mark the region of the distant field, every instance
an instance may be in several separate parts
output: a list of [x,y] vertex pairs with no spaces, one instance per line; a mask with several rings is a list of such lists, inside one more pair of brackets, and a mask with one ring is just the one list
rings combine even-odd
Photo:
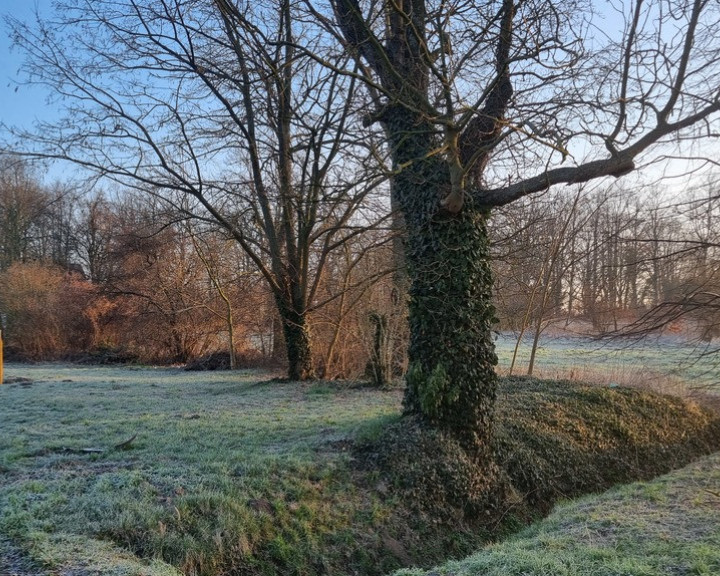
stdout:
[[[646,385],[661,392],[678,393],[701,391],[720,393],[720,353],[703,355],[706,349],[676,338],[664,337],[642,342],[622,341],[599,341],[581,337],[560,337],[542,336],[536,356],[534,375],[543,378],[567,378],[572,380],[625,385]],[[499,334],[496,344],[499,360],[499,371],[507,375],[517,337],[509,333]],[[525,338],[521,344],[513,373],[519,375],[526,374],[532,343],[531,339]]]

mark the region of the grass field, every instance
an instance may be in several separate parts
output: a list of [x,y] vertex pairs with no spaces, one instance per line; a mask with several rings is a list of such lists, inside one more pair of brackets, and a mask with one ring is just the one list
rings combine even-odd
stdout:
[[[561,336],[543,336],[537,351],[534,370],[536,376],[547,378],[597,382],[602,384],[643,385],[660,392],[687,395],[699,392],[720,393],[720,354],[703,354],[712,350],[711,345],[703,346],[672,337],[659,337],[645,341],[595,340],[589,338]],[[499,360],[499,372],[506,374],[510,366],[517,337],[510,333],[499,334],[496,344]],[[519,350],[513,374],[526,374],[532,343],[531,338],[524,338]]]
[[[420,559],[425,567],[454,554],[458,558],[479,547],[485,537],[451,525],[441,525],[406,506],[382,477],[359,477],[353,463],[352,443],[372,441],[399,419],[401,390],[377,391],[346,383],[285,383],[255,372],[186,372],[178,368],[62,366],[64,365],[6,365],[6,385],[0,386],[0,575],[35,576],[49,574],[66,576],[208,574],[384,574]],[[672,414],[686,414],[678,404],[653,413],[644,397],[623,395],[607,388],[586,392],[569,390],[568,386],[520,379],[500,395],[500,417],[512,422],[498,434],[511,460],[525,469],[539,459],[538,474],[550,475],[542,483],[550,489],[574,490],[574,478],[557,479],[575,455],[582,466],[597,459],[591,454],[627,437],[634,459],[651,443],[633,423],[618,421],[619,410],[647,409],[647,420],[663,434],[680,438]],[[700,414],[689,411],[688,422],[698,420]],[[541,437],[543,446],[532,447]],[[649,575],[655,572],[626,572]]]
[[[180,369],[124,368],[98,368],[8,365],[5,379],[28,378],[33,383],[4,385],[0,390],[0,470],[4,482],[0,495],[0,533],[21,544],[40,565],[60,566],[74,558],[103,573],[125,574],[115,563],[135,565],[116,544],[125,542],[131,550],[143,555],[143,547],[163,550],[163,557],[187,572],[209,570],[216,547],[234,546],[253,551],[260,541],[266,549],[253,555],[261,573],[265,555],[290,558],[298,546],[318,547],[327,539],[362,539],[352,529],[352,515],[382,513],[370,502],[357,501],[347,489],[345,439],[371,431],[398,411],[399,393],[370,394],[348,387],[331,389],[323,384],[258,383],[257,373],[187,373]],[[126,451],[111,448],[136,435]],[[156,561],[153,570],[163,573],[170,569]]]

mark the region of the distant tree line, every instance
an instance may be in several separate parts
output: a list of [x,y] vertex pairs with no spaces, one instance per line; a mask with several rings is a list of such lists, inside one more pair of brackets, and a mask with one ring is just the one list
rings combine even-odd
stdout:
[[[0,308],[9,358],[31,359],[84,358],[91,360],[185,363],[219,351],[230,355],[233,366],[287,365],[284,333],[272,293],[256,264],[221,227],[189,218],[149,195],[127,190],[118,194],[92,193],[83,195],[69,187],[43,185],[28,166],[16,160],[3,162],[0,179]],[[322,276],[308,309],[312,331],[312,350],[318,375],[331,378],[364,374],[373,355],[376,327],[373,319],[380,314],[388,331],[383,353],[403,347],[396,342],[402,323],[393,313],[392,275],[393,259],[390,232],[369,229],[324,257]],[[315,271],[322,251],[310,254],[310,266]],[[402,371],[402,357],[397,358],[395,372]]]
[[496,213],[494,224],[494,264],[497,281],[496,294],[502,329],[536,333],[550,326],[565,327],[574,319],[587,322],[586,333],[603,334],[631,334],[658,329],[684,331],[686,336],[709,340],[720,335],[720,319],[714,306],[704,306],[720,289],[720,229],[717,224],[720,215],[719,184],[710,174],[704,184],[685,192],[682,201],[664,191],[660,185],[630,191],[620,188],[600,188],[594,191],[578,191],[577,195],[551,194],[514,204]]
[[[220,351],[229,357],[232,367],[266,365],[284,366],[287,362],[283,329],[272,294],[254,262],[227,233],[218,226],[188,218],[152,196],[134,191],[83,194],[67,184],[44,185],[26,162],[4,159],[0,168],[0,313],[9,357],[33,360],[67,358],[109,361],[187,363]],[[669,204],[657,190],[631,192],[618,188],[578,189],[576,194],[547,194],[511,204],[496,212],[490,222],[498,329],[512,331],[535,340],[550,327],[600,334],[670,330],[708,341],[719,334],[720,247],[720,200],[714,180],[710,178],[680,204]],[[309,303],[309,332],[315,373],[328,378],[368,376],[384,383],[405,371],[407,339],[406,318],[398,291],[393,229],[368,228],[328,256],[313,301]],[[310,267],[317,265],[319,251],[310,258]]]

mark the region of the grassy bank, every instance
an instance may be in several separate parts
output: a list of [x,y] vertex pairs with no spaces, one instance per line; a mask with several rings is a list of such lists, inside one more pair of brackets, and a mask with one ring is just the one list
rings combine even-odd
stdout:
[[[399,459],[394,458],[395,467],[363,468],[357,447],[387,442],[387,432],[398,428],[401,391],[382,392],[348,384],[274,382],[257,373],[188,373],[178,369],[69,367],[8,365],[5,377],[13,383],[0,387],[0,559],[0,570],[25,575],[52,573],[101,574],[381,574],[408,565],[429,566],[451,556],[461,557],[534,511],[541,511],[559,496],[601,489],[612,483],[655,474],[712,449],[711,418],[693,406],[641,393],[521,379],[503,381],[499,402],[499,451],[522,502],[503,510],[504,525],[456,520],[462,512],[448,508],[444,524],[408,495],[421,488],[423,455],[404,447],[417,477],[397,475]],[[442,497],[431,504],[445,507]]]
[[720,573],[720,454],[715,454],[682,469],[649,482],[636,483],[559,506],[548,517],[502,543],[491,545],[461,561],[447,563],[429,572],[421,570],[402,570],[393,576],[619,576],[675,576],[680,575],[715,576]]

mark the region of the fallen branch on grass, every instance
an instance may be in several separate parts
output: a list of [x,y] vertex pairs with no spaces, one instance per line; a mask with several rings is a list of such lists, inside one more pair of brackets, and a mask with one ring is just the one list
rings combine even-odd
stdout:
[[131,444],[137,437],[137,433],[136,433],[128,439],[124,441],[113,446],[114,451],[115,450],[124,450],[129,448]]
[[96,448],[83,448],[77,449],[64,447],[61,451],[63,452],[76,453],[102,453],[106,451],[104,449]]
[[73,448],[63,447],[58,450],[59,452],[72,453],[83,453],[87,454],[108,452],[112,450],[125,450],[129,448],[132,443],[137,437],[137,433],[126,440],[114,445],[109,449],[87,447],[89,448]]

